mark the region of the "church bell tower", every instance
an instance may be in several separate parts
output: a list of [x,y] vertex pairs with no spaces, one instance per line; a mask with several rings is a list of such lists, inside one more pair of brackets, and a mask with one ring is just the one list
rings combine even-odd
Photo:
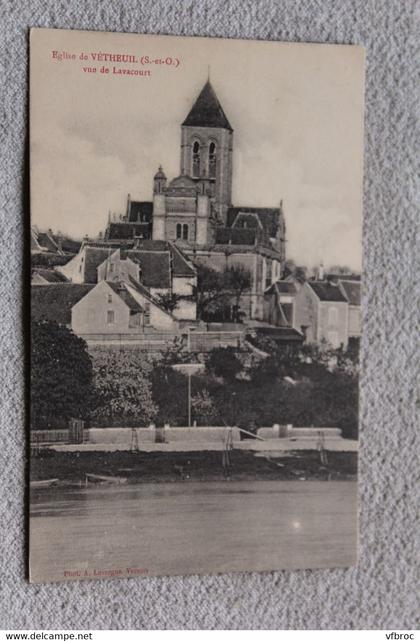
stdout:
[[233,130],[209,80],[207,80],[186,118],[181,125],[181,175],[189,176],[196,182],[200,189],[200,193],[211,197],[213,211],[221,223],[226,224],[227,210],[231,206],[232,184],[232,164]]

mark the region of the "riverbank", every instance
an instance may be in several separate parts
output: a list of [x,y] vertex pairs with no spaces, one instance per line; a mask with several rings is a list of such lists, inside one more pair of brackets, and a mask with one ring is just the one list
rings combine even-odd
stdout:
[[106,452],[59,452],[46,449],[32,457],[30,469],[30,481],[40,481],[50,479],[58,479],[58,483],[63,485],[84,484],[87,474],[126,478],[129,483],[143,483],[205,481],[222,481],[227,478],[234,481],[283,480],[351,480],[357,477],[357,452],[328,452],[323,464],[317,451],[291,451],[280,458],[270,458],[269,454],[259,453],[256,457],[253,452],[232,450],[229,454],[229,466],[223,467],[223,453],[219,451],[193,452],[130,452],[126,451]]

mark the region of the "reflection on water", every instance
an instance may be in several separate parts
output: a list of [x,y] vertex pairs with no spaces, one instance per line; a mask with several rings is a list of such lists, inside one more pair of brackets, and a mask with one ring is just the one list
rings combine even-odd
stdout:
[[131,575],[126,569],[135,567],[150,574],[185,574],[201,572],[220,572],[232,570],[347,566],[356,562],[357,486],[355,482],[338,482],[260,481],[251,482],[167,483],[93,487],[76,489],[48,488],[33,491],[31,495],[30,548],[31,579],[39,581],[62,580],[66,571],[66,578],[87,578],[104,575],[109,570],[122,570],[120,576]]

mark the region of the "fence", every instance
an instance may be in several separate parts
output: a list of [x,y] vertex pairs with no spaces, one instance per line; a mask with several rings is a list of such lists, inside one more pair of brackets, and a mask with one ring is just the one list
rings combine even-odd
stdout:
[[69,429],[63,429],[57,430],[51,429],[53,430],[31,430],[30,436],[31,444],[40,444],[63,443],[69,443]]
[[69,423],[69,429],[63,429],[37,430],[31,430],[30,437],[31,447],[61,443],[71,443],[78,444],[84,442],[85,436],[84,421],[79,419],[71,419]]

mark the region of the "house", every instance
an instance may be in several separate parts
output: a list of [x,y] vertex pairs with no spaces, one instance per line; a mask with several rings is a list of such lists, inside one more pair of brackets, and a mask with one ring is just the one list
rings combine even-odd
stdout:
[[110,282],[103,280],[96,284],[57,283],[46,285],[32,285],[31,290],[31,314],[33,320],[51,320],[71,328],[75,334],[86,338],[93,334],[142,334],[148,332],[177,332],[179,327],[177,319],[160,305],[140,283],[129,277],[128,281]]
[[294,282],[283,280],[278,280],[267,288],[264,294],[264,320],[275,326],[282,327],[295,327],[295,307],[294,302],[298,289]]
[[145,287],[153,299],[158,300],[160,296],[170,295],[177,295],[177,304],[173,314],[179,319],[188,320],[196,320],[196,303],[194,297],[194,293],[197,282],[196,269],[182,251],[174,243],[163,241],[143,240],[138,239],[135,244],[128,245],[121,247],[120,244],[83,242],[78,254],[65,265],[58,268],[59,272],[74,283],[97,283],[103,280],[110,282],[128,281],[130,277]]
[[79,302],[86,294],[93,289],[94,285],[90,284],[54,283],[47,286],[44,284],[31,285],[31,316],[32,320],[46,320],[53,321],[71,328],[72,318],[72,310],[75,304]]
[[349,338],[360,338],[361,334],[361,280],[356,278],[351,280],[345,276],[339,278],[338,283],[340,288],[348,301],[348,334]]
[[73,307],[71,313],[71,327],[75,333],[85,338],[97,334],[140,334],[150,330],[161,332],[176,332],[178,328],[176,319],[168,312],[152,297],[147,289],[130,277],[127,281],[112,281],[101,280],[82,298]]
[[78,252],[81,244],[81,241],[76,241],[61,234],[54,234],[50,228],[47,232],[39,231],[36,226],[31,226],[31,254],[52,253],[59,255],[74,254]]
[[306,341],[320,344],[322,341],[326,341],[334,348],[338,348],[341,344],[345,349],[348,344],[348,300],[338,284],[327,280],[309,280],[298,289],[294,298],[293,326],[306,334]]

